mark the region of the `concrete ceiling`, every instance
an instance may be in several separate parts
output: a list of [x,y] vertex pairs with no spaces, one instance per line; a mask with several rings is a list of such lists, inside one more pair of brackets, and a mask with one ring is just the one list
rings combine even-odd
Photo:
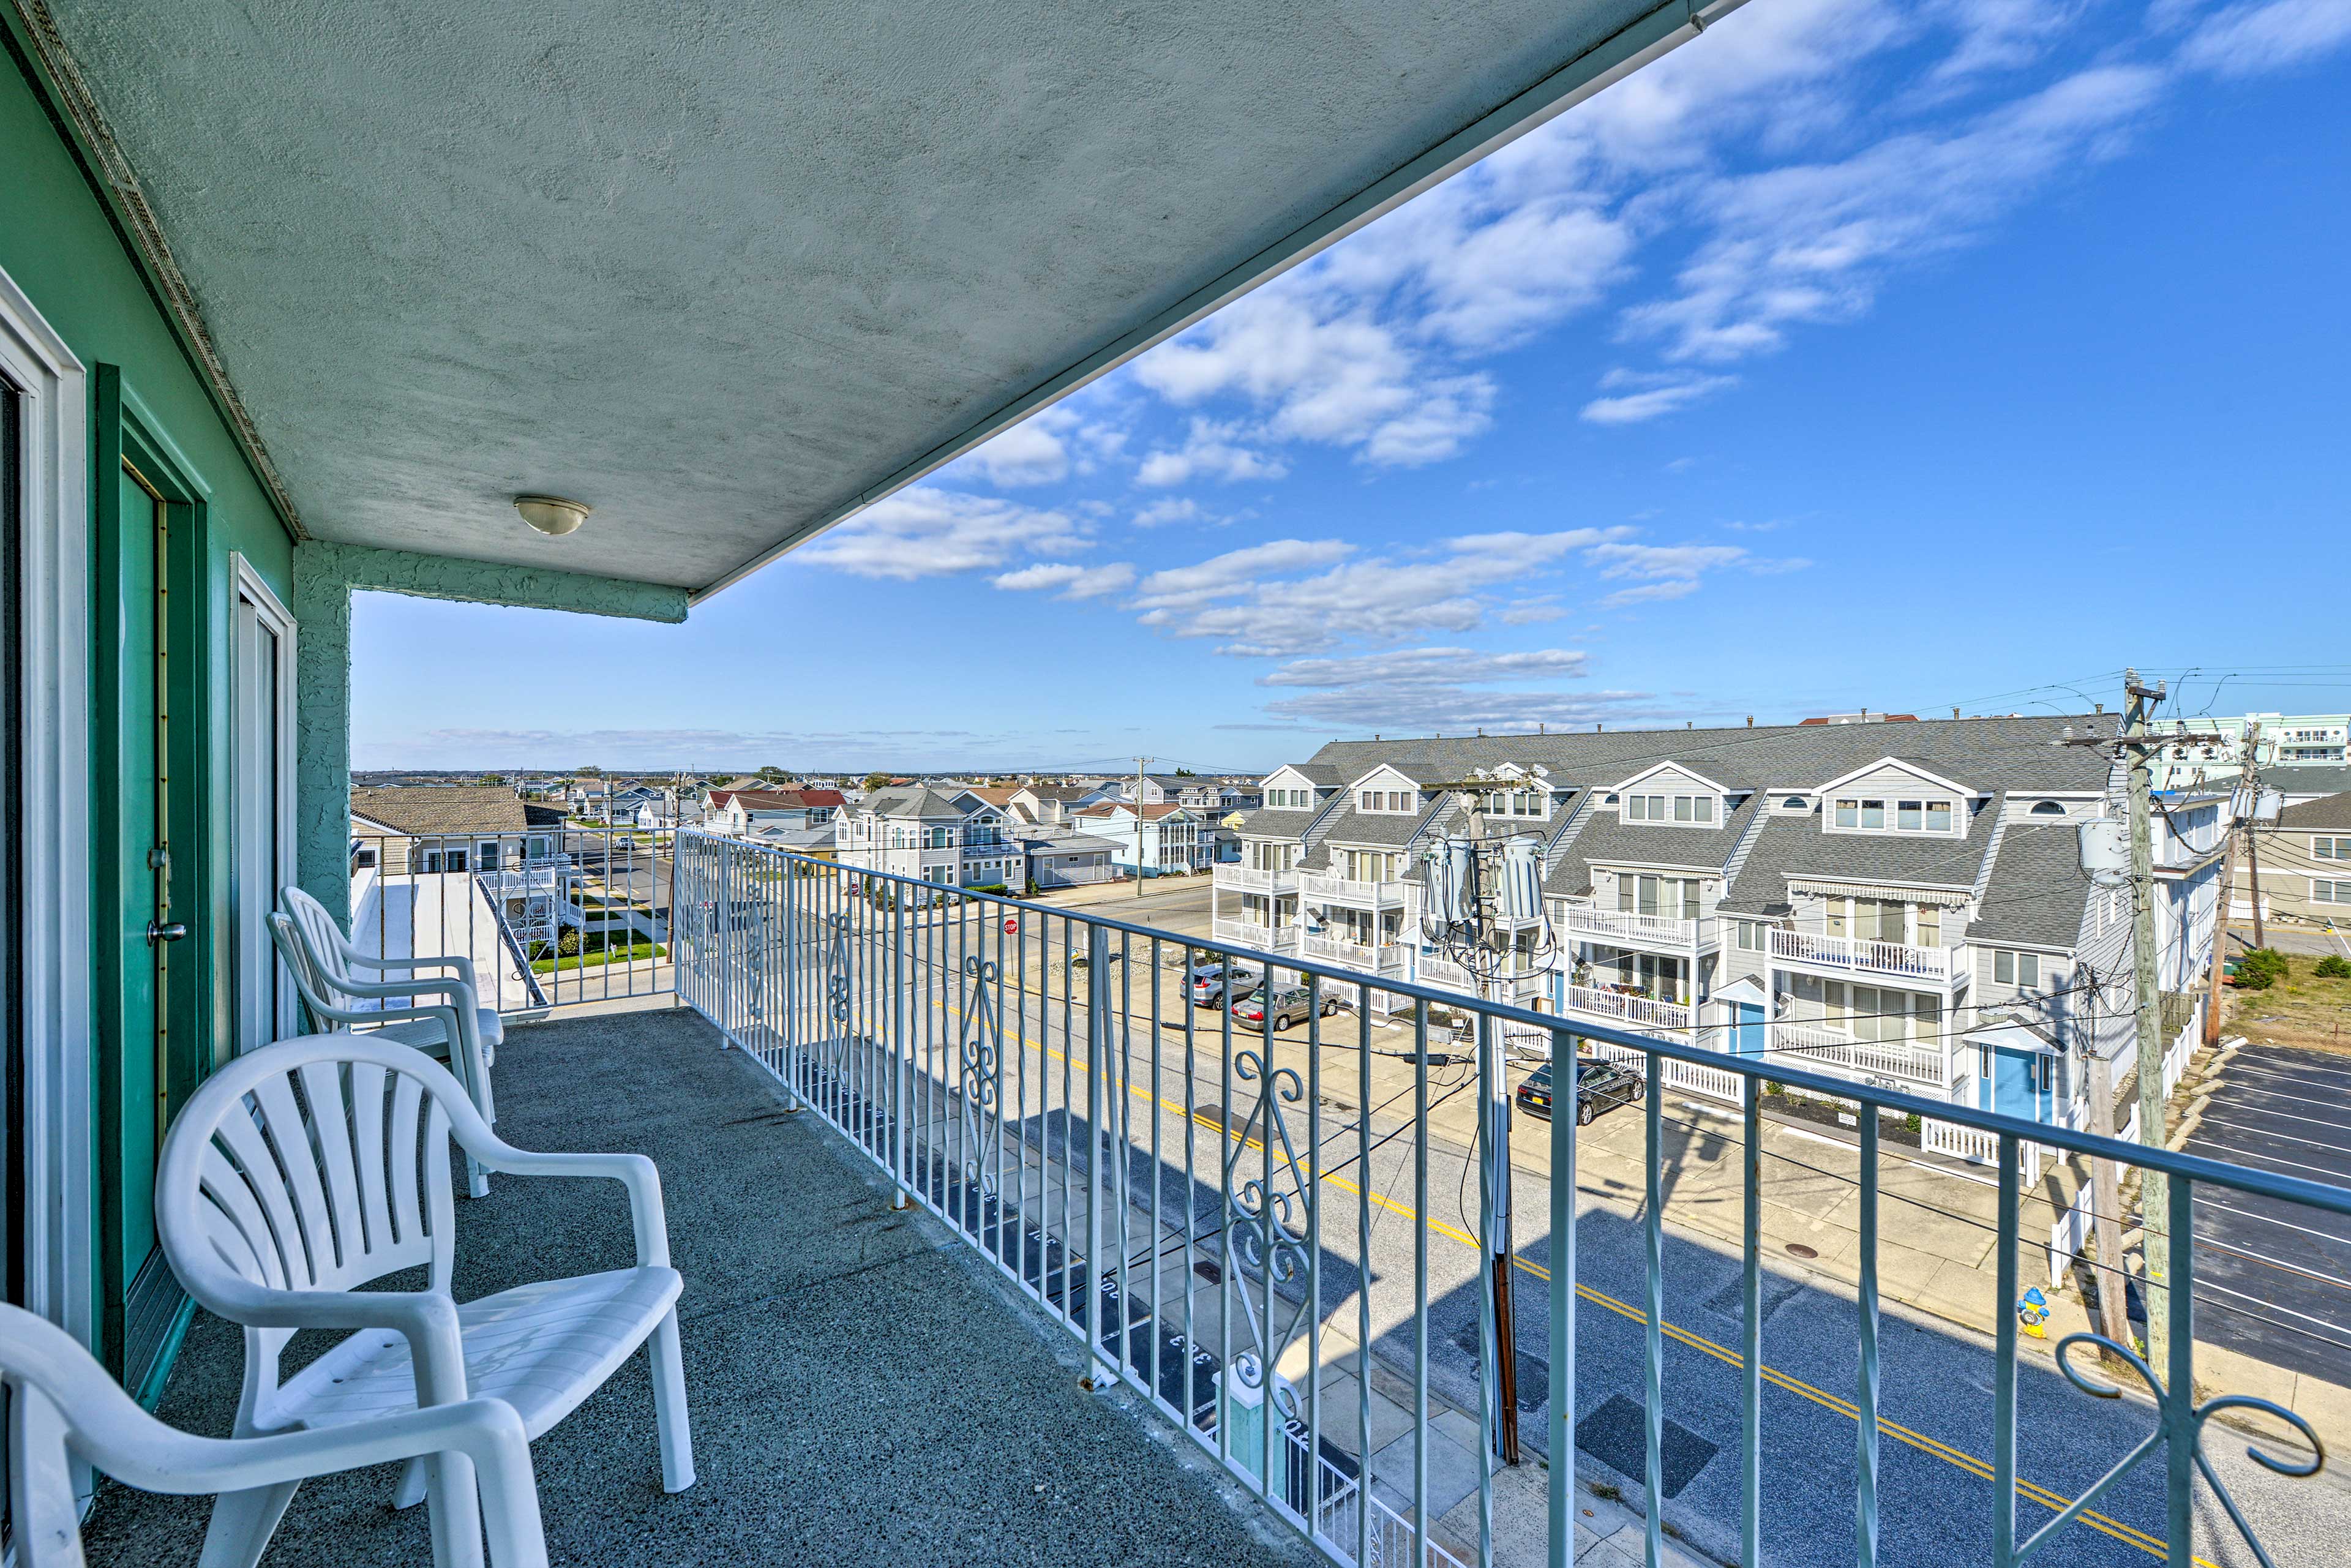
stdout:
[[[670,6],[623,0],[423,0],[361,5],[287,0],[48,0],[68,64],[162,234],[150,265],[177,277],[301,528],[313,537],[711,589],[914,478],[1692,34],[1687,0],[1169,0],[1136,6],[1048,0]],[[524,490],[578,497],[597,509],[579,534],[550,540],[523,527],[508,502]]]

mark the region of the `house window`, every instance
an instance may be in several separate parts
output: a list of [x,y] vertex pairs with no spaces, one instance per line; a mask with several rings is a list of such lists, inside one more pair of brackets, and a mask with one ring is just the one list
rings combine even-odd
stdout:
[[1923,947],[1938,947],[1941,946],[1940,932],[1940,908],[1935,905],[1920,904],[1916,907],[1916,933],[1915,945]]
[[2351,861],[2351,837],[2338,837],[2318,836],[2312,839],[2312,855],[2314,859],[2325,860]]
[[1744,920],[1737,922],[1736,936],[1737,945],[1741,950],[1762,951],[1766,945],[1763,925]]
[[2313,879],[2311,884],[2311,898],[2313,902],[2351,904],[2351,880]]
[[2034,953],[1996,949],[1993,955],[1993,978],[1997,984],[2012,985],[2021,989],[2036,989],[2040,983],[2040,956]]
[[1834,821],[1837,828],[1857,828],[1859,824],[1859,802],[1857,799],[1842,799],[1835,801]]

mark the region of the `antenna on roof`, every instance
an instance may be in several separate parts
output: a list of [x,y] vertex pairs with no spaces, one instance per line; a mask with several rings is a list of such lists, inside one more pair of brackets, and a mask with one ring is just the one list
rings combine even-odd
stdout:
[[1955,705],[1952,708],[1952,716],[1955,720],[1960,717],[1960,710],[1959,706]]
[[1746,716],[1746,727],[1754,727],[1754,716],[1751,715]]

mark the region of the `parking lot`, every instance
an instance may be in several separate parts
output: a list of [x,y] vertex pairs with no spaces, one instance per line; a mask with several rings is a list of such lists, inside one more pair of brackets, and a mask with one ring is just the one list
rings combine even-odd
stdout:
[[[2279,1365],[2302,1368],[2338,1385],[2351,1385],[2351,1223],[2240,1193],[2199,1193],[2197,1206],[2199,1336]],[[2351,1186],[2351,1056],[2249,1044],[2231,1059],[2187,1148],[2193,1153],[2275,1174]]]

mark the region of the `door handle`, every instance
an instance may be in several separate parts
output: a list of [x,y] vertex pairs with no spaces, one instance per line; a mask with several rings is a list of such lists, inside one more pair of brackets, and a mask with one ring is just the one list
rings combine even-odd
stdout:
[[185,923],[177,922],[160,924],[152,918],[147,925],[145,934],[147,945],[152,946],[161,942],[175,942],[183,938],[188,935],[189,928]]

